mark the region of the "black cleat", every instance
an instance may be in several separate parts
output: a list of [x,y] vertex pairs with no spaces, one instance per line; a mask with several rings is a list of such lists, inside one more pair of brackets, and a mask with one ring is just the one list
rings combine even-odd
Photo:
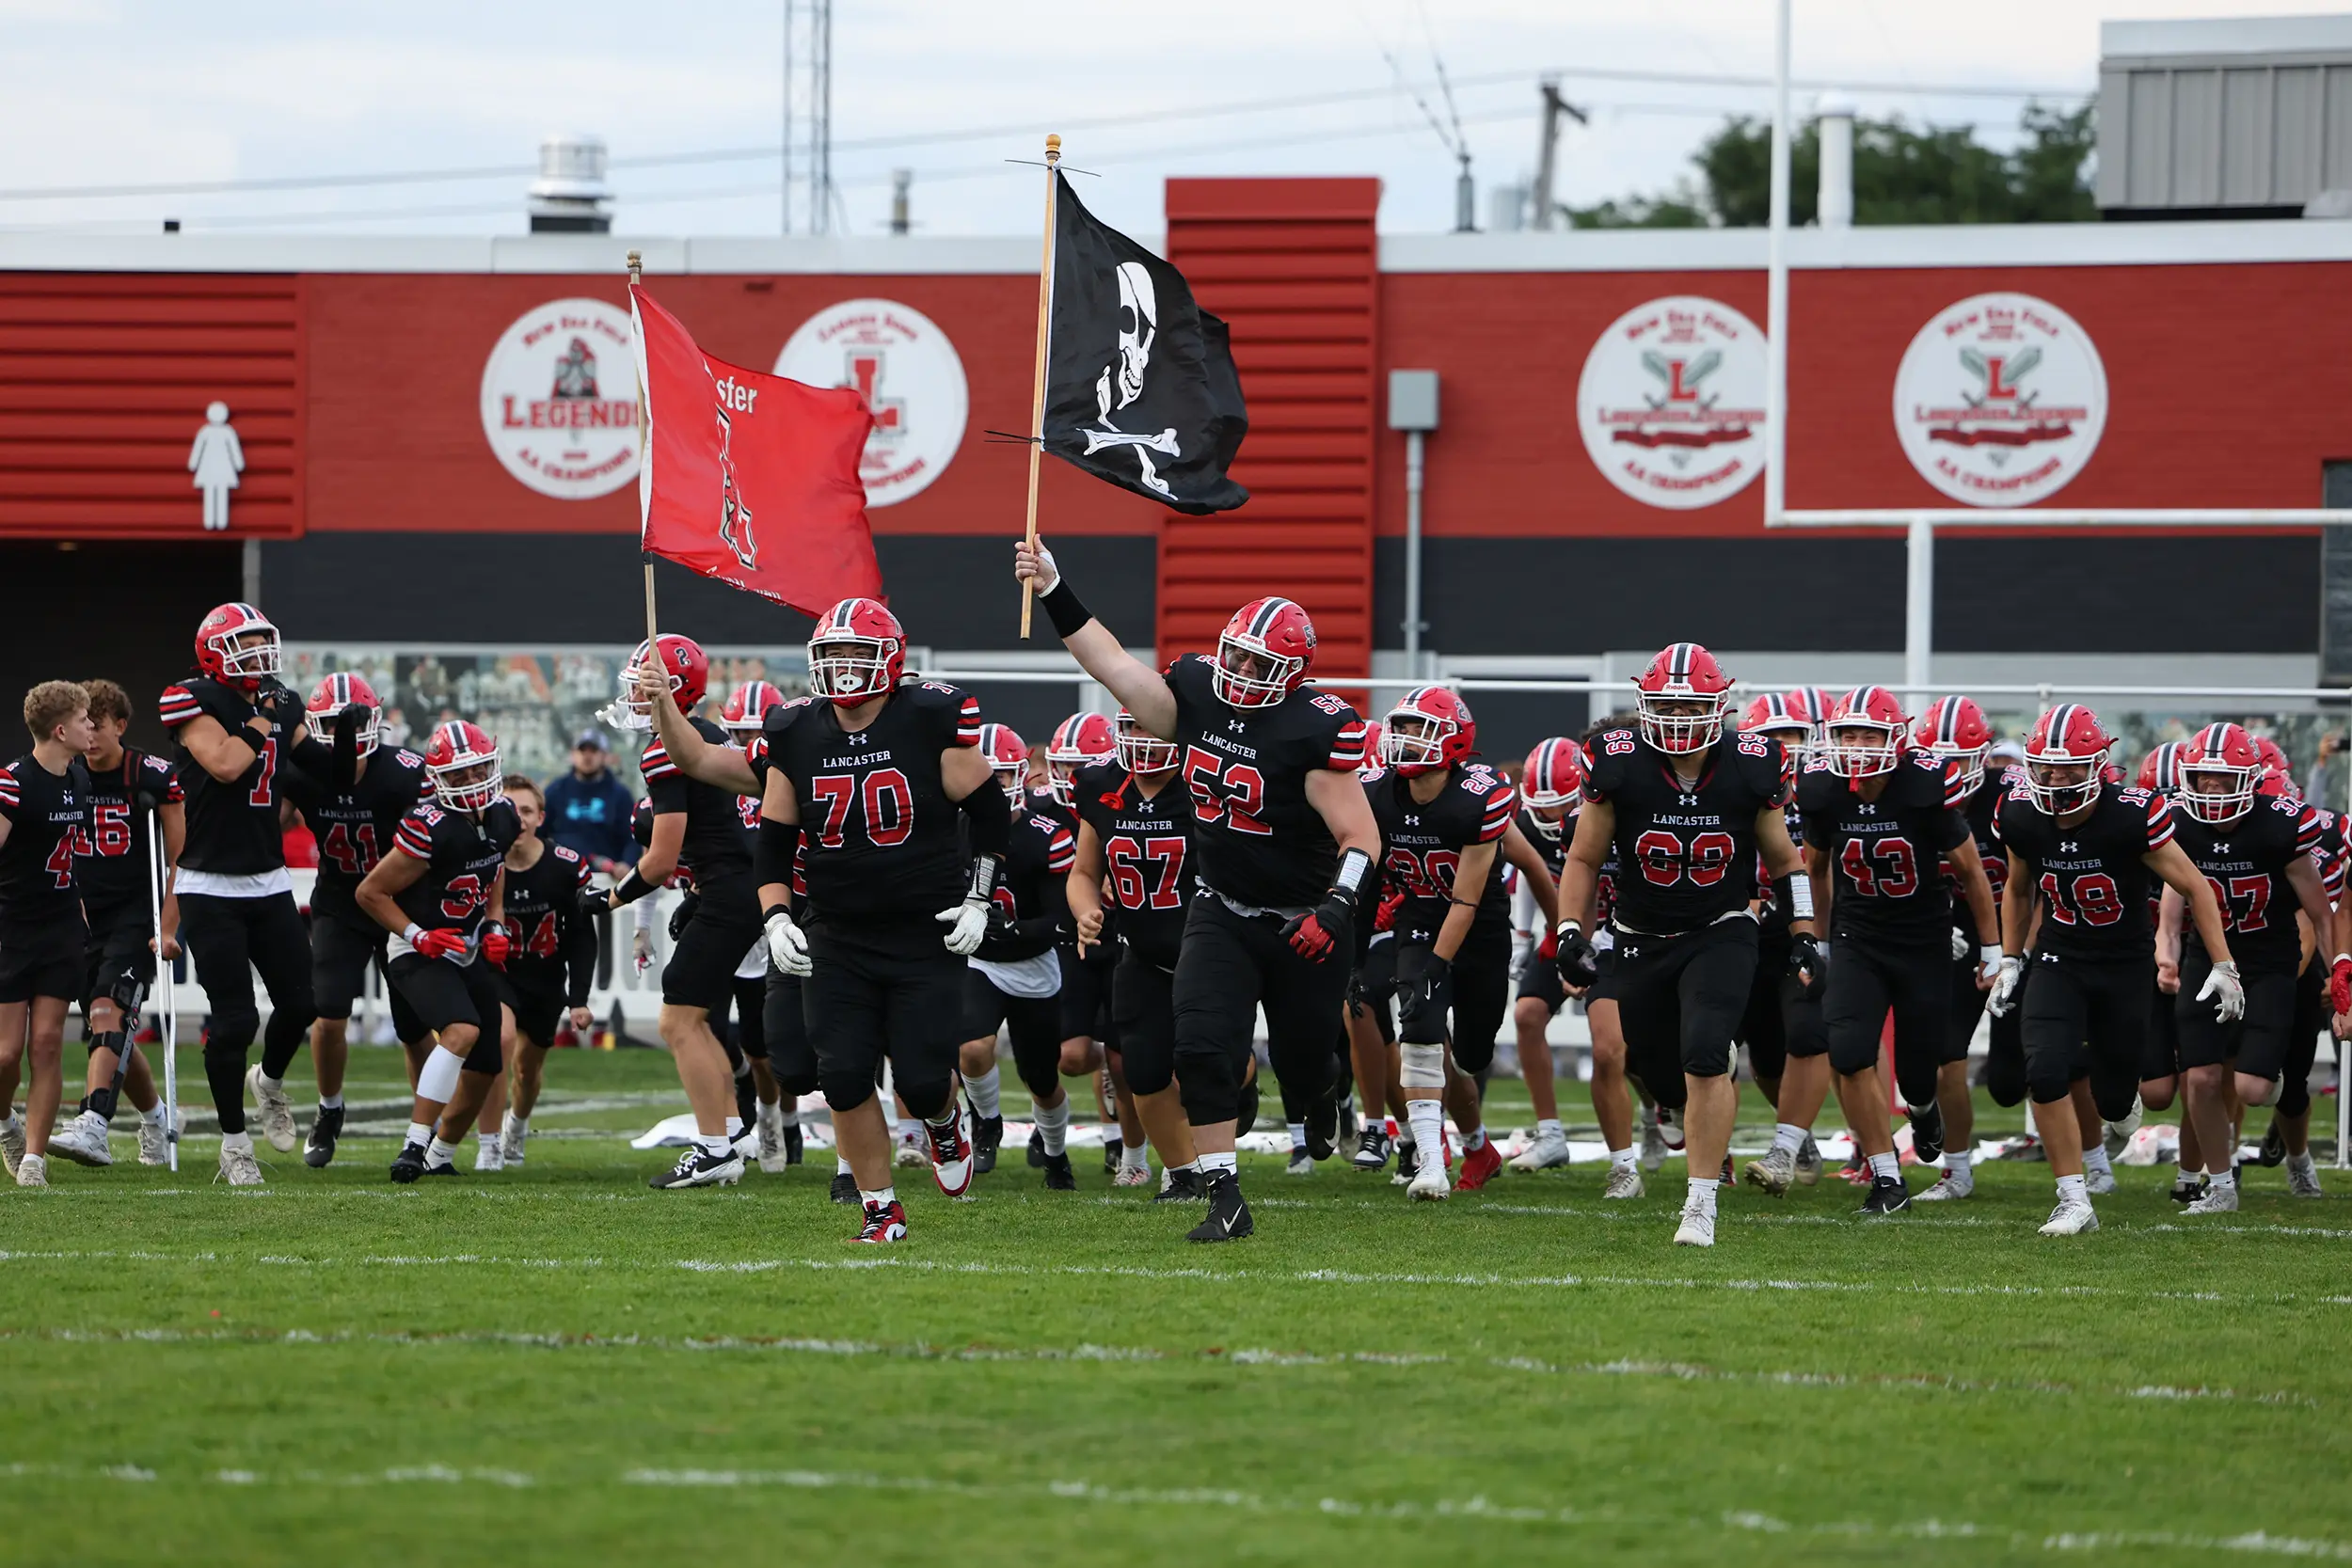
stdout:
[[1121,1162],[1124,1148],[1123,1139],[1116,1137],[1105,1138],[1104,1146],[1104,1170],[1106,1175],[1116,1175]]
[[426,1149],[422,1145],[405,1144],[389,1167],[389,1180],[398,1184],[412,1184],[424,1173]]
[[1391,1150],[1391,1142],[1383,1127],[1378,1122],[1368,1122],[1362,1127],[1351,1164],[1358,1172],[1374,1173],[1385,1169]]
[[983,1117],[975,1115],[972,1119],[975,1146],[975,1174],[987,1174],[995,1168],[1004,1132],[1004,1123],[1002,1116]]
[[1239,1091],[1235,1122],[1236,1136],[1254,1131],[1260,1108],[1260,1093],[1257,1082],[1254,1078]]
[[1863,1217],[1886,1217],[1901,1212],[1910,1206],[1911,1198],[1905,1182],[1899,1176],[1894,1178],[1875,1178],[1860,1211]]
[[438,1164],[427,1164],[421,1174],[427,1178],[453,1178],[461,1174],[453,1158]]
[[2203,1196],[2208,1184],[2201,1173],[2194,1177],[2185,1176],[2178,1179],[2172,1186],[2169,1195],[2173,1202],[2185,1206],[2195,1201]]
[[854,1176],[848,1172],[837,1172],[832,1180],[829,1196],[833,1203],[851,1206],[860,1206],[862,1202]]
[[1044,1155],[1041,1168],[1045,1188],[1050,1191],[1075,1191],[1077,1186],[1071,1160],[1066,1150],[1062,1153]]
[[332,1162],[344,1118],[344,1106],[328,1107],[322,1105],[317,1108],[315,1120],[306,1141],[304,1155],[305,1164],[311,1168],[323,1168]]
[[1309,1107],[1305,1124],[1306,1147],[1312,1159],[1318,1163],[1330,1159],[1336,1151],[1336,1143],[1341,1135],[1339,1131],[1341,1101],[1337,1097],[1342,1091],[1335,1083],[1332,1091],[1316,1096]]
[[1391,1146],[1395,1160],[1395,1167],[1391,1177],[1391,1185],[1406,1185],[1412,1180],[1419,1168],[1417,1140],[1401,1132],[1392,1141]]
[[744,1160],[733,1149],[715,1155],[695,1145],[688,1148],[670,1170],[649,1180],[648,1185],[657,1191],[710,1186],[735,1186],[744,1172]]
[[1163,1184],[1152,1201],[1155,1203],[1168,1203],[1204,1200],[1208,1195],[1207,1185],[1198,1169],[1164,1170]]
[[1914,1138],[1914,1153],[1921,1163],[1931,1163],[1942,1157],[1945,1147],[1945,1125],[1939,1103],[1932,1102],[1925,1107],[1909,1107],[1908,1112]]
[[802,1130],[797,1121],[787,1122],[782,1130],[787,1166],[793,1166],[804,1164],[804,1141]]
[[1045,1161],[1041,1132],[1033,1128],[1026,1148],[1026,1163],[1032,1168],[1042,1168]]
[[1197,1243],[1224,1242],[1247,1237],[1253,1233],[1254,1224],[1234,1173],[1220,1171],[1208,1183],[1209,1211],[1205,1218],[1187,1234],[1187,1239]]
[[2287,1153],[2280,1126],[2278,1120],[2274,1117],[2260,1145],[2258,1163],[2265,1167],[2276,1167],[2283,1163]]

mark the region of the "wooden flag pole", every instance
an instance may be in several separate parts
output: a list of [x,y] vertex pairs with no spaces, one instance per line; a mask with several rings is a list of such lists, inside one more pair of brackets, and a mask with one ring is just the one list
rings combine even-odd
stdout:
[[[645,554],[643,562],[647,644],[651,645],[657,636],[656,590],[653,559]],[[641,445],[641,463],[649,461],[649,420],[644,383],[641,375],[637,387],[637,418]],[[631,293],[642,285],[642,252],[632,248],[626,256]]]
[[[1033,395],[1032,442],[1029,459],[1025,535],[1033,549],[1038,538],[1037,521],[1043,421],[1047,387],[1055,256],[1057,171],[1062,140],[1057,134],[1045,137],[1046,174],[1043,232]],[[1019,636],[1025,641],[1030,638],[1034,592],[1033,581],[1024,579]]]

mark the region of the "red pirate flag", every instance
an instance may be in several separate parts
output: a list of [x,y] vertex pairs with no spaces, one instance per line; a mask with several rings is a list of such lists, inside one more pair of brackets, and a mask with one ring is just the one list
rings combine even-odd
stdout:
[[630,289],[638,366],[648,426],[640,480],[643,550],[814,616],[846,597],[882,597],[882,582],[870,534],[858,461],[871,428],[871,414],[854,388],[823,388],[731,365],[703,354],[678,321],[634,283]]

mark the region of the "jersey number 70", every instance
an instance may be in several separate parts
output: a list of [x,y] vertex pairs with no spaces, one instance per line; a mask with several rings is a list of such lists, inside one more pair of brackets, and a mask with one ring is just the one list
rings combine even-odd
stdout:
[[912,833],[913,800],[908,779],[897,768],[881,768],[860,777],[850,774],[817,775],[810,782],[810,795],[824,810],[817,839],[821,848],[839,849],[845,845],[845,826],[852,801],[861,802],[866,837],[877,847],[887,847],[905,842]]

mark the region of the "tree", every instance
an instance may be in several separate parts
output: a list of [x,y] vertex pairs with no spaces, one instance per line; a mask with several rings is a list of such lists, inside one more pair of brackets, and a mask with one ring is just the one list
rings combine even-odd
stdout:
[[[1856,224],[2018,223],[2091,221],[2099,217],[2088,166],[2095,149],[2094,100],[2069,111],[2029,104],[2020,121],[2025,139],[2006,153],[1979,143],[1973,127],[1913,128],[1899,116],[1885,120],[1857,119],[1854,130],[1853,187]],[[1699,183],[1685,181],[1669,193],[1611,200],[1569,213],[1575,228],[1762,227],[1769,220],[1770,123],[1734,116],[1692,155]],[[1800,126],[1791,140],[1790,219],[1798,227],[1816,220],[1820,157],[1819,122]]]

